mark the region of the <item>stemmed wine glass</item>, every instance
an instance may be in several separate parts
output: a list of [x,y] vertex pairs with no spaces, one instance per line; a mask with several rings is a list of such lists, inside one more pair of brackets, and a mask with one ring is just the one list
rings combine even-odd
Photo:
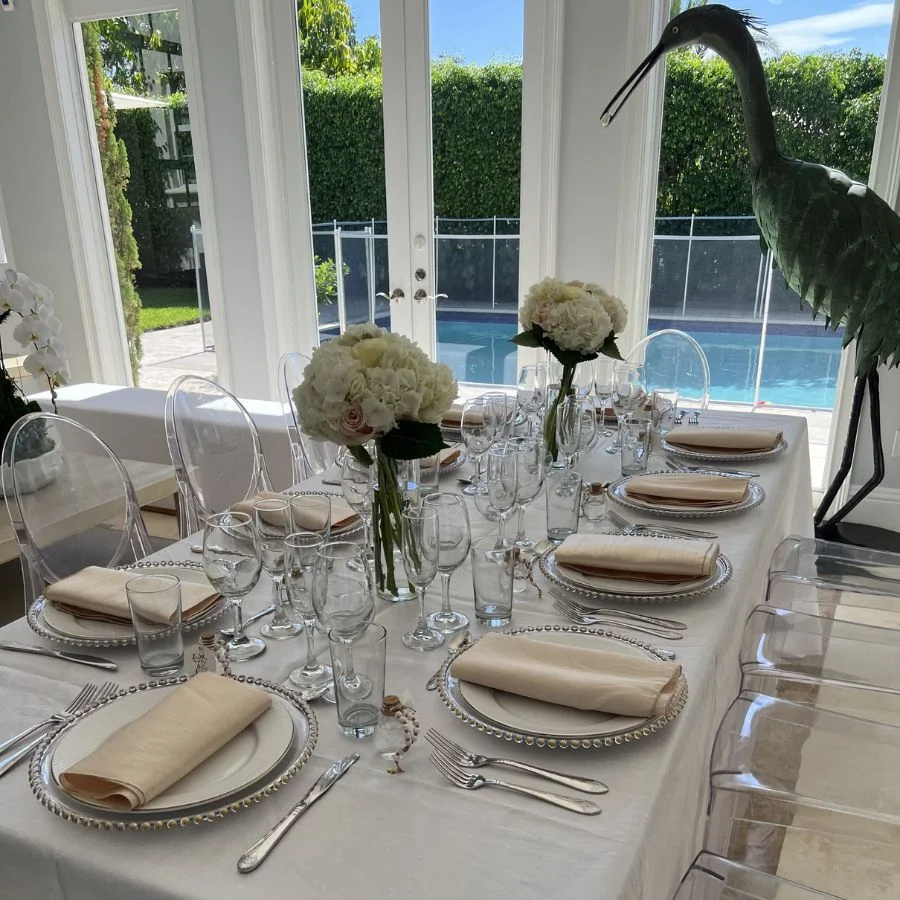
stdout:
[[438,517],[439,548],[438,569],[442,584],[442,606],[440,611],[429,614],[426,618],[428,625],[445,634],[458,631],[468,626],[470,620],[464,615],[452,610],[450,599],[450,580],[454,571],[466,561],[471,545],[471,529],[465,501],[457,494],[443,493],[431,493],[424,498],[423,507],[436,509]]
[[599,406],[599,414],[604,425],[602,437],[607,438],[612,436],[613,432],[605,426],[605,414],[613,389],[613,379],[614,361],[607,357],[601,357],[594,361],[594,393]]
[[517,399],[520,407],[528,418],[529,434],[534,432],[538,415],[543,410],[546,398],[548,379],[548,371],[546,363],[525,365],[521,366],[517,388]]
[[515,507],[518,515],[516,536],[514,545],[524,550],[532,550],[535,542],[527,538],[525,531],[525,509],[541,492],[546,475],[553,458],[547,453],[543,440],[539,438],[518,437],[508,441],[517,454],[517,465]]
[[247,636],[244,631],[242,608],[243,598],[256,586],[262,570],[261,553],[252,519],[248,514],[237,512],[224,512],[208,516],[204,529],[202,558],[205,575],[216,590],[230,600],[234,615],[233,635],[225,645],[230,661],[241,661],[250,659],[263,653],[267,647],[265,641],[259,638]]
[[331,629],[347,647],[341,689],[346,696],[365,697],[371,688],[368,677],[355,675],[352,659],[352,640],[374,616],[374,601],[365,548],[352,542],[336,541],[323,544],[317,548],[312,575],[312,601],[317,619],[326,630]]
[[582,431],[585,426],[584,417],[584,403],[575,396],[569,396],[564,399],[558,408],[556,427],[557,445],[564,458],[564,468],[571,468],[582,442]]
[[341,465],[341,487],[345,499],[363,523],[365,532],[364,544],[368,548],[372,548],[372,510],[374,494],[371,466],[366,466],[348,453],[344,458]]
[[260,549],[263,571],[272,579],[272,594],[275,612],[272,620],[260,627],[260,633],[269,638],[279,640],[294,637],[302,631],[303,626],[290,619],[284,600],[283,582],[284,574],[285,538],[291,529],[290,525],[291,515],[290,505],[288,499],[261,498],[253,501],[254,524]]
[[611,454],[619,454],[621,447],[620,441],[623,430],[623,421],[625,416],[639,407],[643,401],[646,394],[643,365],[634,363],[618,362],[614,364],[613,375],[613,390],[611,396],[612,406],[618,421],[619,433],[616,439],[605,451]]
[[510,441],[505,441],[491,448],[488,455],[487,472],[487,491],[493,507],[498,512],[499,531],[498,546],[503,546],[505,539],[505,530],[506,522],[515,504],[517,489],[517,451]]
[[575,391],[575,395],[579,400],[584,401],[588,399],[593,391],[594,383],[594,362],[591,360],[586,360],[576,365],[573,378],[573,387]]
[[299,688],[299,693],[304,700],[311,700],[328,693],[333,684],[333,675],[331,667],[318,662],[314,641],[316,614],[312,599],[312,592],[306,588],[305,576],[313,570],[318,550],[325,542],[321,534],[313,532],[294,532],[285,538],[285,588],[291,606],[302,618],[307,640],[307,652],[305,664],[294,669],[289,675],[291,682]]
[[518,406],[516,398],[500,391],[492,391],[481,395],[491,407],[496,424],[494,439],[501,440],[512,437],[514,433],[516,414]]
[[462,493],[472,495],[476,493],[482,476],[482,457],[495,440],[496,428],[493,406],[481,396],[465,402],[461,418],[460,430],[467,454],[475,463],[475,472],[469,484],[462,488]]
[[425,597],[427,589],[433,581],[438,571],[439,549],[439,527],[437,510],[432,507],[421,506],[416,508],[409,508],[402,513],[402,547],[404,564],[409,581],[415,586],[419,601],[419,614],[414,630],[402,636],[402,643],[409,649],[424,651],[436,648],[444,642],[444,633],[429,626],[425,613]]

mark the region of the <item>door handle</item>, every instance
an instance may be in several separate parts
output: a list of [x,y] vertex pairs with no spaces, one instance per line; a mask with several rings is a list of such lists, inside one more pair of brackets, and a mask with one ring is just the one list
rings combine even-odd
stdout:
[[415,300],[420,303],[427,299],[436,301],[447,299],[448,294],[440,293],[433,295],[428,295],[426,291],[422,288],[419,288],[413,295]]
[[383,292],[378,292],[375,296],[390,301],[401,301],[406,298],[404,291],[399,287],[393,289],[389,295]]

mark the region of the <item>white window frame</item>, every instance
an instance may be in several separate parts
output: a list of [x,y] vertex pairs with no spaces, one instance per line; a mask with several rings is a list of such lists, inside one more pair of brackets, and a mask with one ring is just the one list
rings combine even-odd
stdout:
[[9,237],[9,228],[4,205],[2,190],[2,186],[0,186],[0,266],[7,267],[14,267],[12,247]]

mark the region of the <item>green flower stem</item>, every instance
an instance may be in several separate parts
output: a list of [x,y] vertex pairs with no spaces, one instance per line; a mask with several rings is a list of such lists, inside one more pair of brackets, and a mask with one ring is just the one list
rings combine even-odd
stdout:
[[387,590],[395,596],[398,592],[395,573],[394,549],[401,540],[401,500],[398,487],[398,472],[396,460],[384,454],[376,444],[376,461],[378,476],[378,485],[373,511],[375,518],[375,529],[374,527],[376,579],[379,590]]
[[545,416],[544,429],[544,439],[547,449],[551,454],[555,462],[558,456],[558,449],[556,433],[557,429],[558,407],[565,398],[574,394],[573,385],[575,367],[564,363],[559,392],[552,406]]

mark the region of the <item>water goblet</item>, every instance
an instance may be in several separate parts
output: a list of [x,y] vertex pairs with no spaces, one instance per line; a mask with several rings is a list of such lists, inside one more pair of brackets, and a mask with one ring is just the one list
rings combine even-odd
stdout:
[[546,474],[552,463],[552,456],[547,452],[542,439],[521,437],[513,439],[508,443],[514,447],[517,454],[517,469],[515,507],[517,511],[517,532],[514,545],[526,551],[532,550],[535,542],[529,539],[525,532],[525,509],[541,492]]
[[493,413],[493,406],[480,397],[466,402],[463,409],[460,426],[461,435],[469,458],[474,459],[475,471],[470,483],[462,489],[462,493],[472,495],[476,493],[478,484],[481,480],[482,458],[494,441],[496,424]]
[[244,632],[242,609],[243,598],[256,586],[262,570],[261,553],[252,519],[248,514],[236,512],[224,512],[209,516],[205,522],[202,554],[204,573],[215,589],[230,601],[234,616],[233,635],[224,646],[231,661],[245,661],[265,652],[266,644],[261,638],[249,637]]
[[442,606],[440,611],[429,614],[426,618],[428,625],[445,634],[458,631],[468,626],[470,620],[464,615],[452,610],[450,599],[450,580],[454,571],[466,561],[471,544],[471,529],[465,501],[457,494],[443,493],[431,493],[424,498],[423,507],[436,509],[438,517],[439,547],[438,569],[442,584]]
[[505,541],[505,531],[506,523],[515,505],[517,489],[517,451],[510,441],[504,441],[491,448],[488,454],[486,481],[488,495],[492,505],[498,514],[499,532],[498,537],[500,547]]
[[610,446],[606,448],[606,452],[612,454],[619,454],[621,446],[620,442],[623,420],[626,415],[639,407],[643,402],[646,395],[643,366],[635,363],[619,362],[614,364],[613,375],[613,391],[610,399],[619,424],[619,434]]
[[328,494],[308,492],[292,493],[289,499],[290,511],[289,510],[288,529],[289,533],[300,532],[319,535],[325,542],[330,539],[332,520],[331,498]]
[[575,391],[575,395],[578,399],[583,401],[588,399],[593,390],[594,384],[594,364],[592,360],[586,360],[575,366],[572,384]]
[[348,504],[357,514],[364,525],[365,543],[366,548],[372,548],[372,512],[374,493],[372,466],[366,466],[348,453],[344,458],[341,465],[341,487],[344,498]]
[[409,649],[420,651],[432,650],[444,643],[444,634],[428,625],[425,612],[425,598],[427,589],[437,575],[440,549],[438,515],[436,508],[423,506],[405,510],[402,514],[402,544],[404,564],[409,581],[416,587],[419,603],[419,613],[417,623],[413,630],[402,637],[402,643]]
[[482,395],[492,409],[495,423],[495,441],[509,438],[514,436],[516,415],[518,408],[518,404],[516,398],[500,391],[491,391]]
[[546,364],[541,363],[521,366],[517,388],[517,399],[520,407],[528,418],[529,434],[534,432],[537,419],[544,406],[546,398],[548,379],[548,372]]
[[268,638],[279,640],[294,637],[303,630],[303,626],[291,619],[288,614],[284,598],[283,584],[284,574],[284,541],[290,530],[291,509],[288,499],[260,498],[253,501],[254,524],[260,549],[263,571],[272,579],[272,594],[275,612],[271,621],[266,623],[260,627],[260,633]]

